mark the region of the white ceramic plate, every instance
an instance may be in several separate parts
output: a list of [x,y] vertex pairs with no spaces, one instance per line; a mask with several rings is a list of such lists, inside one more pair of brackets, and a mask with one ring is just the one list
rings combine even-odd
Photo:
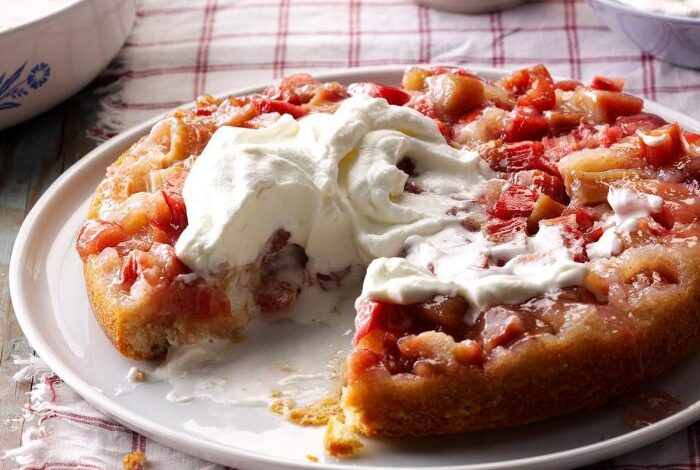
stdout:
[[[50,187],[28,215],[18,235],[10,264],[10,288],[16,315],[29,341],[46,363],[91,404],[128,426],[164,444],[212,461],[245,469],[272,468],[431,468],[468,470],[502,468],[561,468],[582,465],[624,453],[665,437],[700,419],[700,388],[696,385],[700,371],[700,350],[660,377],[654,384],[678,396],[684,408],[676,414],[647,428],[631,432],[620,424],[621,410],[613,406],[518,428],[437,438],[373,440],[367,443],[367,451],[361,459],[345,462],[323,457],[321,443],[323,430],[319,428],[301,428],[286,422],[263,407],[222,405],[208,400],[174,403],[164,399],[171,387],[163,382],[147,383],[126,394],[115,396],[114,391],[125,385],[125,374],[135,363],[120,356],[105,337],[91,314],[84,287],[80,261],[74,249],[75,235],[85,216],[89,200],[105,169],[125,149],[152,126],[153,120],[124,133],[96,149],[67,171]],[[399,82],[404,66],[358,69],[319,75],[321,79],[345,82],[372,81],[394,84]],[[700,131],[699,122],[649,102],[646,109],[672,121],[677,120],[690,129]],[[474,69],[488,78],[497,78],[503,73],[487,69]],[[305,458],[308,453],[320,457],[321,462],[312,464]],[[253,360],[243,355],[239,360],[255,369]],[[233,91],[243,95],[259,88]]]

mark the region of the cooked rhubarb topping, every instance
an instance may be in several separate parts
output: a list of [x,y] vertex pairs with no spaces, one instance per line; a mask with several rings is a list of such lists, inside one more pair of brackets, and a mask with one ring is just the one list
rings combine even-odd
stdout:
[[[261,93],[245,97],[199,98],[194,109],[173,111],[115,165],[97,191],[90,216],[77,237],[79,255],[94,264],[125,304],[150,303],[167,315],[210,317],[247,309],[280,310],[292,304],[308,281],[330,290],[341,285],[352,264],[367,265],[374,257],[389,261],[369,265],[368,288],[360,299],[351,369],[430,376],[463,367],[482,367],[490,358],[530,340],[560,335],[582,318],[596,315],[624,330],[626,308],[663,286],[682,286],[685,271],[668,260],[669,245],[697,243],[700,190],[697,183],[700,137],[654,115],[642,113],[643,101],[623,92],[623,80],[597,76],[588,87],[576,81],[555,82],[545,67],[538,64],[492,83],[460,69],[445,67],[407,69],[401,88],[375,83],[322,83],[305,74],[285,78]],[[205,234],[211,227],[192,217],[200,212],[187,207],[187,191],[183,189],[197,159],[211,150],[210,140],[225,148],[221,135],[245,140],[249,150],[259,143],[257,135],[222,126],[277,133],[273,143],[289,142],[284,167],[258,153],[257,163],[270,165],[271,187],[286,184],[298,173],[310,181],[303,196],[288,203],[309,206],[316,201],[344,201],[336,207],[314,206],[315,214],[337,222],[313,227],[335,231],[338,250],[347,256],[334,264],[319,263],[317,253],[329,254],[331,245],[312,245],[326,232],[315,230],[301,237],[291,228],[272,220],[238,262],[221,262],[206,272],[176,251],[195,229]],[[312,170],[330,163],[324,159],[302,168],[317,153],[300,154],[297,140],[332,147],[322,139],[336,111],[375,119],[347,150],[339,143],[334,190],[328,190],[331,172],[320,177]],[[350,212],[364,231],[354,242],[347,237]],[[387,157],[379,165],[366,159],[359,170],[349,161],[380,154]],[[382,120],[391,113],[412,124],[402,127]],[[249,214],[254,223],[267,220],[265,212]],[[380,237],[392,231],[399,233],[390,243]],[[241,165],[231,178],[247,174]],[[241,157],[236,148],[230,158]]]

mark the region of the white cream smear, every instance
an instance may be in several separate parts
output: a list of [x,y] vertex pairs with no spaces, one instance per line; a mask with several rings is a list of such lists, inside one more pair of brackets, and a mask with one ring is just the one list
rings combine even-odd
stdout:
[[[482,308],[501,303],[520,303],[545,292],[563,287],[579,285],[587,269],[585,264],[573,261],[571,252],[564,244],[561,228],[554,226],[542,226],[534,237],[524,237],[505,244],[496,245],[486,240],[481,232],[469,233],[466,237],[451,228],[427,239],[417,238],[415,248],[411,250],[406,258],[393,258],[378,260],[368,266],[362,297],[405,304],[426,300],[437,293],[463,296],[473,308],[465,321],[472,323]],[[488,255],[506,263],[502,266],[479,267],[481,260]]]
[[641,9],[660,13],[673,16],[679,16],[696,18],[700,17],[700,0],[618,0],[621,2],[632,6]]
[[651,216],[659,211],[663,204],[663,199],[658,196],[636,191],[626,188],[618,188],[610,187],[607,198],[609,204],[613,211],[613,215],[606,221],[606,229],[600,239],[596,242],[590,244],[586,247],[588,258],[609,258],[622,252],[624,247],[623,240],[624,235],[639,229],[639,219]]
[[[193,166],[183,189],[189,224],[176,244],[176,254],[194,271],[206,278],[255,261],[272,233],[281,228],[291,233],[290,242],[304,247],[309,258],[308,270],[312,273],[338,271],[350,265],[368,266],[361,297],[404,304],[426,300],[437,294],[463,295],[472,307],[472,313],[495,303],[518,303],[545,292],[579,284],[586,271],[585,264],[574,262],[557,228],[548,226],[533,237],[525,237],[507,245],[496,245],[485,239],[481,232],[470,232],[459,224],[470,211],[478,212],[471,202],[482,194],[485,182],[495,176],[475,152],[456,149],[447,143],[432,120],[410,108],[390,105],[383,100],[358,95],[345,100],[334,113],[318,113],[296,120],[286,114],[265,129],[219,128]],[[407,156],[416,167],[413,177],[396,167]],[[418,194],[403,190],[408,181],[423,190]],[[485,257],[499,260],[483,268]]]
[[339,370],[351,347],[354,312],[353,302],[360,289],[359,276],[345,280],[344,288],[325,292],[318,286],[305,289],[291,309],[276,313],[273,318],[267,314],[246,328],[246,339],[239,343],[223,340],[204,341],[171,349],[166,360],[149,374],[149,382],[166,381],[172,386],[166,398],[174,402],[185,402],[203,399],[230,406],[267,408],[274,401],[283,400],[293,407],[308,405],[325,397],[337,386]]

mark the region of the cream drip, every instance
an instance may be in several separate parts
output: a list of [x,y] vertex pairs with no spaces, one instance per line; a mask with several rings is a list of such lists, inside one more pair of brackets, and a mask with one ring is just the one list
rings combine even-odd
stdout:
[[610,187],[608,193],[607,200],[613,211],[613,215],[606,221],[607,228],[599,240],[588,245],[586,249],[589,258],[609,258],[622,252],[624,247],[623,236],[638,229],[640,219],[651,216],[659,211],[663,204],[663,199],[658,196],[637,191],[627,188],[618,188]]

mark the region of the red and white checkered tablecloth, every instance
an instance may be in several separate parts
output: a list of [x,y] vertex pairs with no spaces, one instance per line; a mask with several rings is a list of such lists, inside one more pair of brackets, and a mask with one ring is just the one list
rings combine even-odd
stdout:
[[609,30],[581,0],[546,0],[527,4],[511,10],[481,15],[463,15],[443,12],[418,6],[407,0],[175,0],[166,3],[157,0],[140,0],[136,26],[112,68],[102,77],[114,82],[106,88],[101,123],[93,130],[110,135],[205,93],[215,94],[281,77],[295,72],[315,72],[348,67],[429,62],[513,68],[544,62],[555,75],[587,80],[598,74],[627,77],[629,90],[700,119],[700,73],[655,60]]
[[[447,63],[512,68],[542,62],[555,74],[589,81],[595,74],[627,77],[628,90],[700,119],[700,73],[659,62],[609,31],[581,0],[543,0],[502,12],[473,16],[446,13],[417,6],[406,0],[139,0],[137,21],[125,47],[102,77],[102,111],[92,130],[95,135],[107,137],[152,116],[164,112],[205,92],[215,94],[297,72],[317,72],[336,68],[403,63]],[[143,449],[150,469],[190,469],[219,468],[162,446],[115,423],[85,403],[55,375],[31,365],[18,379],[33,375],[36,385],[26,408],[36,424],[25,432],[23,447],[9,453],[20,464],[33,469],[119,469],[125,453]],[[700,469],[700,422],[679,433],[642,450],[593,466],[602,469]]]

